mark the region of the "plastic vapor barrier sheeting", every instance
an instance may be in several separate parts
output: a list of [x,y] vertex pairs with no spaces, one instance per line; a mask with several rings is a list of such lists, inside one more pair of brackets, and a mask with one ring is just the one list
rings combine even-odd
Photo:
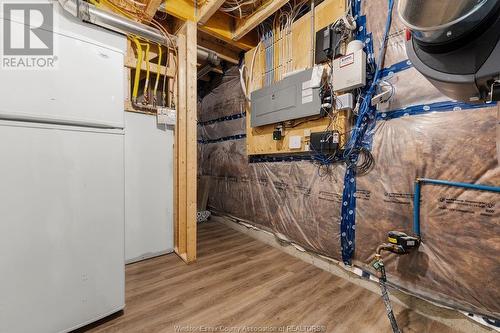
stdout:
[[[373,136],[372,152],[375,159],[374,170],[357,180],[356,241],[354,264],[373,273],[370,264],[377,246],[387,240],[387,231],[398,230],[412,234],[414,180],[418,177],[500,186],[500,144],[499,107],[494,104],[481,108],[472,109],[452,108],[445,112],[430,112],[378,121]],[[249,163],[245,138],[229,139],[213,143],[203,141],[236,136],[245,133],[246,117],[199,125],[199,176],[209,176],[209,207],[250,222],[263,229],[279,233],[308,250],[340,260],[340,215],[345,167],[341,162],[326,170],[309,161]],[[387,255],[386,263],[389,282],[399,288],[426,299],[445,305],[493,317],[500,318],[500,289],[498,283],[500,272],[500,196],[494,193],[426,184],[421,189],[421,218],[422,244],[417,252],[404,256]],[[394,86],[394,97],[382,110],[388,113],[392,110],[450,100],[442,95],[412,67],[385,78]],[[227,74],[222,84],[199,103],[199,122],[241,113],[245,104],[236,68]],[[367,26],[373,34],[376,50],[383,32],[385,0],[369,1],[363,12],[368,13]],[[404,45],[397,40],[404,38],[401,25],[395,13],[385,67],[406,60]]]

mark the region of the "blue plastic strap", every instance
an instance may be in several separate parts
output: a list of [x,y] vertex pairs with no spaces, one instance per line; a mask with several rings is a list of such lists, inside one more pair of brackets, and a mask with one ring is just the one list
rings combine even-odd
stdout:
[[379,113],[377,115],[377,120],[387,120],[394,119],[407,116],[420,115],[429,113],[434,112],[445,112],[467,110],[477,109],[491,107],[496,106],[498,102],[475,104],[469,104],[461,102],[451,101],[447,101],[443,102],[438,102],[434,103],[410,106],[405,108]]
[[[392,22],[392,13],[394,4],[394,0],[388,0],[389,7],[385,26],[384,35],[380,49],[379,60],[378,64],[374,61],[373,42],[372,34],[367,34],[366,29],[358,30],[356,38],[362,40],[363,34],[367,36],[364,41],[366,50],[368,55],[368,63],[375,66],[375,73],[372,78],[368,78],[367,83],[362,92],[364,98],[361,103],[357,120],[345,149],[344,157],[347,164],[347,168],[344,180],[344,185],[341,212],[341,227],[340,233],[342,259],[345,264],[351,265],[352,259],[355,249],[355,242],[356,188],[356,164],[358,160],[358,154],[359,148],[364,147],[371,146],[372,137],[371,133],[375,125],[376,119],[376,110],[370,103],[371,99],[376,87],[377,82],[381,76],[382,69],[377,66],[383,61],[382,55],[386,45],[388,33]],[[354,7],[360,5],[360,0],[354,0]],[[353,12],[360,9],[353,8]]]
[[400,72],[408,69],[413,67],[413,65],[409,59],[396,63],[389,67],[382,70],[380,76],[382,78],[393,75]]
[[198,141],[199,144],[206,144],[217,143],[226,141],[237,140],[241,139],[246,138],[246,134],[237,134],[239,135],[235,135],[226,137],[222,137],[217,139],[205,140],[203,139]]
[[276,156],[268,155],[252,155],[254,156],[249,156],[249,163],[261,163],[284,162],[289,162],[306,161],[310,161],[314,160],[314,156],[310,155],[280,155]]
[[216,123],[233,120],[238,119],[245,117],[246,117],[246,112],[241,112],[243,113],[239,113],[231,115],[218,118],[201,122],[198,122],[198,126],[204,126]]

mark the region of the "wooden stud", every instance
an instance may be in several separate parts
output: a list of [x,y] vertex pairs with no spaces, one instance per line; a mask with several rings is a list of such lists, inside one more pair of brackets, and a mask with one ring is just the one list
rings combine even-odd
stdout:
[[187,94],[186,87],[186,70],[185,61],[187,54],[185,27],[180,30],[178,37],[178,73],[177,78],[178,84],[177,97],[177,118],[175,132],[176,158],[176,205],[176,241],[175,248],[179,256],[185,255],[187,251],[186,237],[187,227],[187,203],[186,188],[187,184],[186,173],[186,151],[187,147],[186,138],[186,98]]
[[187,262],[190,263],[196,261],[197,231],[197,141],[197,49],[197,27],[195,23],[188,21],[186,24],[186,42],[187,46],[186,73],[187,98],[186,102],[187,112],[186,122],[187,162],[186,169],[187,187],[186,191],[187,201]]
[[175,251],[187,264],[196,261],[196,215],[197,209],[196,205],[197,197],[197,112],[197,56],[196,23],[187,21],[179,31],[178,38],[178,66],[177,87],[178,91],[177,110],[177,125],[175,131],[175,177],[174,181],[175,191]]

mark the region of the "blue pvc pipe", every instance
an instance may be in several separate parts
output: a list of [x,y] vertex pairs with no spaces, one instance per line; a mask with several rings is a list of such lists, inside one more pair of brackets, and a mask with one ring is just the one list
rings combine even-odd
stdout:
[[455,187],[459,187],[477,190],[494,192],[499,193],[500,193],[500,187],[491,186],[478,184],[464,183],[451,181],[420,178],[422,179],[417,179],[417,182],[433,184],[443,185]]
[[419,180],[418,178],[415,182],[414,197],[414,201],[413,222],[413,229],[415,234],[419,237],[420,237],[420,205],[421,189],[421,185]]
[[425,184],[433,184],[464,188],[475,190],[486,191],[500,193],[500,187],[496,186],[492,186],[477,184],[464,183],[451,181],[441,180],[422,178],[417,178],[415,182],[414,197],[413,227],[414,233],[420,238],[420,208],[421,186]]

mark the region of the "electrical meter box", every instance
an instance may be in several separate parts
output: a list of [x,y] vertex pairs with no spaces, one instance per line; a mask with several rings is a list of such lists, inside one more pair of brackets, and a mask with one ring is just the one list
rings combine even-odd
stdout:
[[251,127],[256,127],[321,114],[321,104],[318,87],[312,87],[311,82],[311,78],[313,69],[306,70],[292,74],[280,81],[251,93]]
[[336,92],[343,91],[347,91],[365,86],[366,82],[366,53],[361,49],[348,54],[333,61],[333,90]]

